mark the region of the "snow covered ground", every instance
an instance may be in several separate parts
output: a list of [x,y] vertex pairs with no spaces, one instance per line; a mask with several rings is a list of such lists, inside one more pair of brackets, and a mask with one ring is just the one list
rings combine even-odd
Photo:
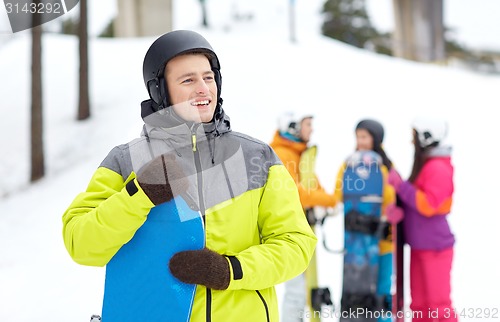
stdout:
[[[313,141],[319,145],[318,171],[321,182],[331,192],[338,168],[343,160],[354,148],[353,126],[362,118],[376,118],[384,124],[386,131],[385,148],[402,174],[407,177],[411,168],[412,152],[410,123],[414,116],[424,114],[443,116],[450,122],[450,141],[454,147],[455,182],[456,190],[450,222],[457,239],[453,276],[453,298],[458,311],[465,311],[461,321],[498,321],[500,317],[500,257],[494,249],[500,244],[498,229],[500,222],[495,205],[500,175],[495,166],[500,155],[496,149],[498,122],[491,114],[500,106],[500,77],[484,76],[439,66],[419,64],[365,52],[318,35],[320,1],[297,2],[298,43],[288,42],[287,2],[275,0],[256,0],[239,11],[253,14],[253,19],[246,21],[218,20],[210,30],[199,29],[198,1],[182,0],[176,7],[176,28],[194,29],[205,35],[217,52],[222,65],[224,108],[231,118],[234,130],[247,133],[269,143],[281,111],[307,111],[315,114]],[[0,161],[0,315],[6,321],[26,322],[39,321],[88,321],[91,314],[100,312],[101,307],[104,269],[81,266],[71,261],[63,246],[61,216],[76,194],[85,189],[91,175],[110,149],[137,136],[141,129],[139,102],[148,96],[142,81],[142,59],[153,38],[135,39],[92,39],[90,50],[92,118],[83,122],[76,122],[78,78],[78,41],[70,36],[45,35],[43,46],[44,74],[44,138],[47,168],[47,177],[33,185],[29,185],[30,36],[26,34],[15,38],[0,49],[0,146],[3,151]],[[320,242],[318,246],[320,283],[330,287],[338,304],[341,287],[341,256],[325,252]],[[342,218],[330,219],[326,230],[330,247],[342,247]],[[496,318],[485,318],[484,309],[497,310]]]

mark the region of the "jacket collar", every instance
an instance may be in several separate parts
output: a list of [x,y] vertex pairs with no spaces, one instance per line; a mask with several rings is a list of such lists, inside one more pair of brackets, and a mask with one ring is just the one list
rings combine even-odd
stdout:
[[141,115],[145,123],[143,135],[151,138],[168,139],[175,139],[177,137],[182,140],[189,136],[189,139],[194,132],[198,136],[215,137],[231,131],[230,122],[230,118],[225,113],[221,106],[218,108],[212,121],[207,123],[196,124],[192,122],[186,122],[178,116],[169,108],[155,111],[152,100],[146,100],[141,103]]
[[306,150],[308,145],[304,142],[296,142],[288,139],[280,135],[279,131],[276,131],[275,135],[274,136],[273,141],[271,144],[274,148],[283,147],[290,149],[294,151],[298,154],[300,154]]
[[444,157],[450,157],[451,155],[452,147],[447,145],[443,146],[440,146],[439,144],[439,146],[429,149],[426,155],[427,158]]

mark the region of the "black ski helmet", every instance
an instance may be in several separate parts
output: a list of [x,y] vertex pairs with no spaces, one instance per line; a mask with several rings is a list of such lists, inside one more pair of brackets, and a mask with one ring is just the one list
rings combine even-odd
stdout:
[[158,105],[158,109],[167,108],[170,104],[164,73],[165,66],[171,59],[179,55],[191,52],[200,52],[208,54],[211,67],[214,74],[218,92],[217,97],[217,109],[219,109],[222,102],[220,97],[221,93],[221,83],[220,64],[216,54],[208,41],[202,36],[194,31],[186,30],[176,30],[167,33],[161,36],[154,41],[148,50],[144,58],[143,67],[143,77],[146,88],[151,99]]
[[387,155],[382,147],[382,143],[384,138],[384,129],[381,123],[375,120],[371,119],[364,119],[359,122],[356,127],[356,130],[360,129],[364,129],[369,132],[373,139],[373,150],[381,156],[382,162],[386,167],[389,171],[392,167],[392,162]]
[[360,129],[364,129],[368,131],[371,135],[373,139],[374,148],[380,147],[383,141],[384,137],[384,129],[382,125],[378,121],[371,119],[364,119],[359,122],[356,127],[356,130]]

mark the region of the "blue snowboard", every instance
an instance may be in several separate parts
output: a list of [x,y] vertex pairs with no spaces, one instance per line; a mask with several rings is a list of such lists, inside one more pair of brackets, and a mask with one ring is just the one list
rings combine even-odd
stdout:
[[[383,175],[380,168],[381,162],[380,156],[372,151],[357,151],[346,160],[346,167],[343,177],[343,196],[345,227],[344,243],[345,251],[344,259],[342,299],[341,306],[346,318],[342,317],[339,321],[383,321],[387,319],[376,319],[370,312],[379,311],[386,292],[390,294],[392,263],[391,256],[380,257],[379,243],[382,233],[383,226],[380,222],[383,188]],[[358,313],[350,316],[349,312]]]
[[177,197],[172,200],[154,207],[149,213],[146,221],[137,231],[132,239],[124,245],[120,249],[106,266],[106,272],[102,316],[102,322],[142,322],[189,321],[195,292],[196,285],[183,283],[171,275],[168,266],[170,258],[178,251],[203,249],[205,243],[204,226],[203,220],[199,212],[191,210],[181,197]]

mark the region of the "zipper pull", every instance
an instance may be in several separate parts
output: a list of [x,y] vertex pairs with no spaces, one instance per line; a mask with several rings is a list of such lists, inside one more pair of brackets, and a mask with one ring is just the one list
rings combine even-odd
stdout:
[[192,136],[192,147],[193,145],[192,151],[195,152],[196,152],[196,134],[193,133]]
[[197,151],[196,142],[196,131],[199,125],[200,124],[194,123],[191,127],[191,131],[192,137],[191,135],[192,143],[192,151],[195,152]]

